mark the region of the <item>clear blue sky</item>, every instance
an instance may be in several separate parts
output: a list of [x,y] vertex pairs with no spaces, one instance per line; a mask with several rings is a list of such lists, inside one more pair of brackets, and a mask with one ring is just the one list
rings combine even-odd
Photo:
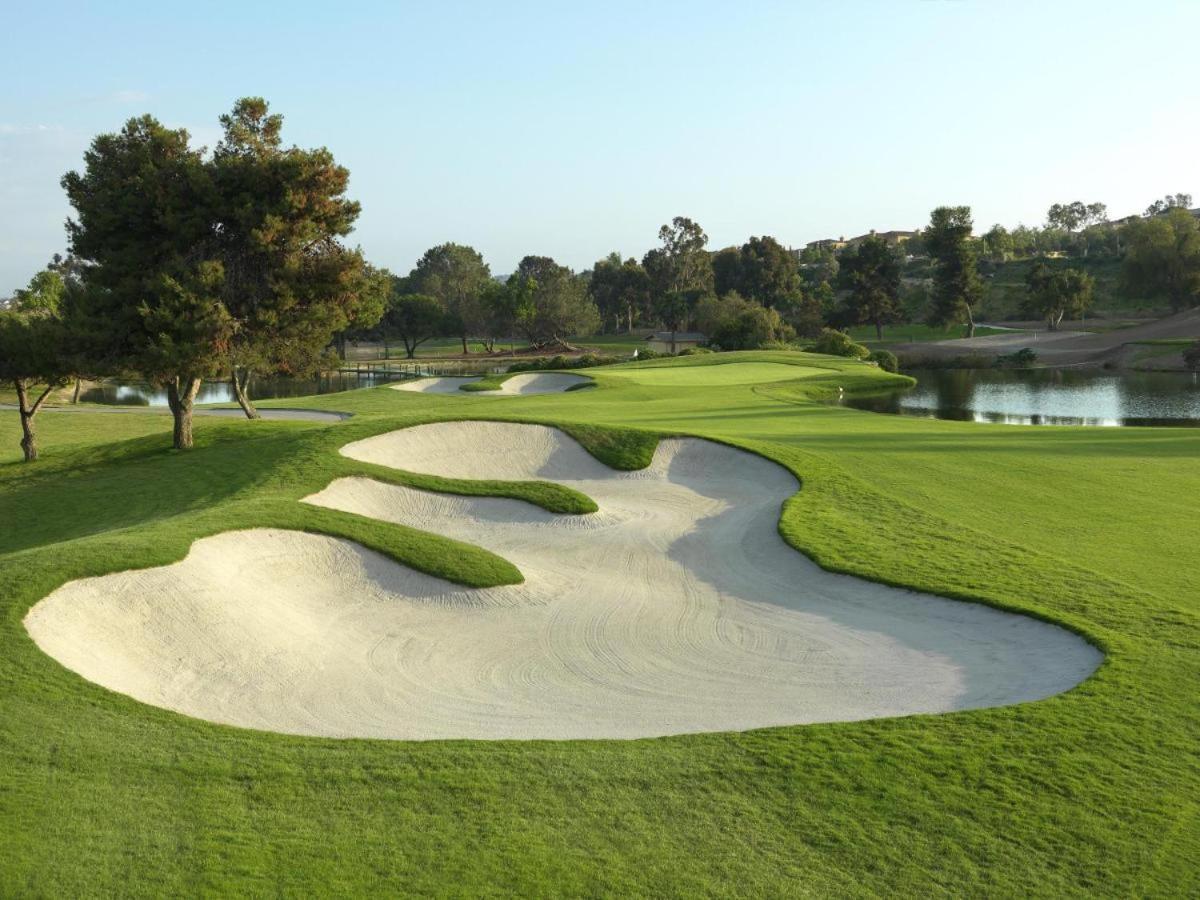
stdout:
[[286,117],[285,140],[303,145],[327,145],[352,172],[352,192],[365,208],[354,238],[376,264],[404,273],[426,247],[447,240],[473,244],[498,272],[509,272],[524,253],[546,254],[579,269],[612,250],[639,254],[654,244],[658,226],[678,214],[698,219],[718,247],[768,233],[793,246],[824,236],[920,226],[936,204],[971,204],[978,227],[1040,223],[1050,202],[1106,201],[1113,216],[1139,211],[1155,196],[1180,190],[1200,195],[1200,4],[992,0],[789,3],[672,2],[534,3],[158,3],[10,3],[0,38],[0,297],[26,281],[65,241],[61,224],[69,212],[58,183],[97,132],[116,130],[128,116],[149,112],[211,146],[218,136],[217,118],[239,95],[264,95]]

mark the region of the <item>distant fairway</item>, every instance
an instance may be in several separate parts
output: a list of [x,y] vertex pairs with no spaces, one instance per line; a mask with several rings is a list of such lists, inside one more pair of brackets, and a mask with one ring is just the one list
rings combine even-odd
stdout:
[[642,368],[608,368],[601,370],[604,375],[624,378],[639,384],[656,386],[707,387],[768,383],[814,376],[828,375],[830,371],[814,367],[767,362],[748,362],[714,365],[646,367]]

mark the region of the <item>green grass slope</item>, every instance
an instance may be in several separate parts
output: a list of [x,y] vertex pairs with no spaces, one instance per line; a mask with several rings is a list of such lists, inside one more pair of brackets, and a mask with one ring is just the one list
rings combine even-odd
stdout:
[[[601,368],[594,390],[505,400],[411,394],[384,389],[313,398],[306,405],[356,413],[339,424],[199,420],[197,449],[185,455],[166,451],[168,419],[137,415],[65,414],[41,417],[45,458],[32,468],[16,463],[17,416],[0,414],[0,866],[4,894],[38,896],[352,893],[919,896],[1187,896],[1200,891],[1194,859],[1200,851],[1200,569],[1197,565],[1200,431],[1011,427],[882,416],[810,402],[838,385],[848,392],[887,382],[888,376],[860,364],[801,354],[731,354],[646,363],[634,370],[710,369],[703,384],[646,384]],[[696,434],[757,451],[792,469],[804,485],[781,512],[783,536],[830,569],[1039,615],[1085,634],[1109,654],[1096,675],[1066,695],[1013,707],[943,715],[624,742],[390,742],[299,738],[218,726],[144,705],[87,683],[39,652],[20,623],[30,605],[67,579],[178,559],[194,538],[230,528],[275,525],[341,533],[432,571],[448,553],[431,536],[297,503],[336,476],[365,470],[336,453],[348,441],[418,422],[473,416],[562,424],[604,460],[634,468],[649,458],[658,434]],[[455,547],[450,560],[462,581],[503,577],[496,560]],[[746,364],[796,365],[799,378],[743,383]]]

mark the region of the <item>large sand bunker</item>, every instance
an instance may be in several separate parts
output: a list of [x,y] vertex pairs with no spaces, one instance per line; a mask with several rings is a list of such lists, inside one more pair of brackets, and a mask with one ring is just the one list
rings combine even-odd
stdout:
[[462,396],[520,396],[564,392],[578,385],[593,383],[591,379],[581,376],[565,373],[538,372],[517,374],[509,377],[495,390],[461,392],[461,385],[480,381],[482,376],[465,376],[429,377],[399,383],[391,386],[395,390],[426,393],[455,394]]
[[24,622],[40,648],[86,678],[157,706],[229,724],[320,736],[398,738],[626,738],[969,709],[1032,700],[1068,689],[1097,668],[1101,654],[1077,636],[1039,620],[826,573],[779,539],[780,502],[797,490],[797,479],[771,461],[699,439],[665,440],[644,472],[614,473],[557,429],[495,422],[442,422],[360,440],[341,451],[354,458],[454,478],[553,479],[590,495],[601,508],[590,516],[562,516],[510,499],[450,497],[360,478],[339,478],[307,502],[429,530],[486,547],[519,565],[527,582],[511,588],[467,589],[417,573],[348,541],[264,528],[199,540],[181,563],[70,582],[33,607]]
[[25,625],[41,649],[92,681],[153,704],[218,722],[299,734],[391,738],[626,738],[951,711],[1038,699],[1068,689],[1094,671],[1102,656],[1075,634],[1034,619],[827,573],[784,543],[776,531],[781,502],[798,488],[793,475],[765,459],[718,444],[692,439],[663,441],[648,470],[627,474],[608,469],[558,430],[530,425],[460,421],[414,427],[350,444],[341,452],[358,459],[456,478],[552,478],[594,497],[601,511],[587,516],[558,516],[517,500],[439,495],[359,478],[340,478],[307,501],[470,541],[511,559],[527,577],[522,585],[474,591],[421,575],[347,541],[295,532],[254,530],[199,540],[180,564],[71,582],[32,608]]

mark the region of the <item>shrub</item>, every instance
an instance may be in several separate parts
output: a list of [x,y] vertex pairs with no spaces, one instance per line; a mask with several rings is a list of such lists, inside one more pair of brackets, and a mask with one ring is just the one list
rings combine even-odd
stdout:
[[681,356],[685,356],[709,354],[715,352],[711,349],[706,347],[690,347],[681,351],[676,355]]
[[995,361],[994,365],[999,368],[1026,368],[1034,364],[1037,359],[1037,353],[1031,348],[1025,347],[1011,354],[998,356]]
[[1200,372],[1200,341],[1198,341],[1185,349],[1182,354],[1185,365],[1193,372]]
[[512,364],[508,367],[507,372],[511,373],[563,369],[586,368],[613,364],[624,361],[620,358],[612,356],[602,356],[592,353],[587,353],[576,359],[571,359],[562,355]]
[[847,333],[838,330],[825,328],[810,349],[816,353],[860,359],[865,359],[871,354],[869,349],[853,341]]
[[754,303],[739,301],[743,304],[741,308],[724,319],[712,336],[712,343],[722,350],[748,350],[759,349],[768,342],[794,337],[794,330],[782,320],[778,312]]
[[884,371],[892,373],[896,373],[899,368],[898,360],[895,354],[890,351],[882,349],[878,349],[871,352],[867,359],[870,362],[874,362],[878,367]]

